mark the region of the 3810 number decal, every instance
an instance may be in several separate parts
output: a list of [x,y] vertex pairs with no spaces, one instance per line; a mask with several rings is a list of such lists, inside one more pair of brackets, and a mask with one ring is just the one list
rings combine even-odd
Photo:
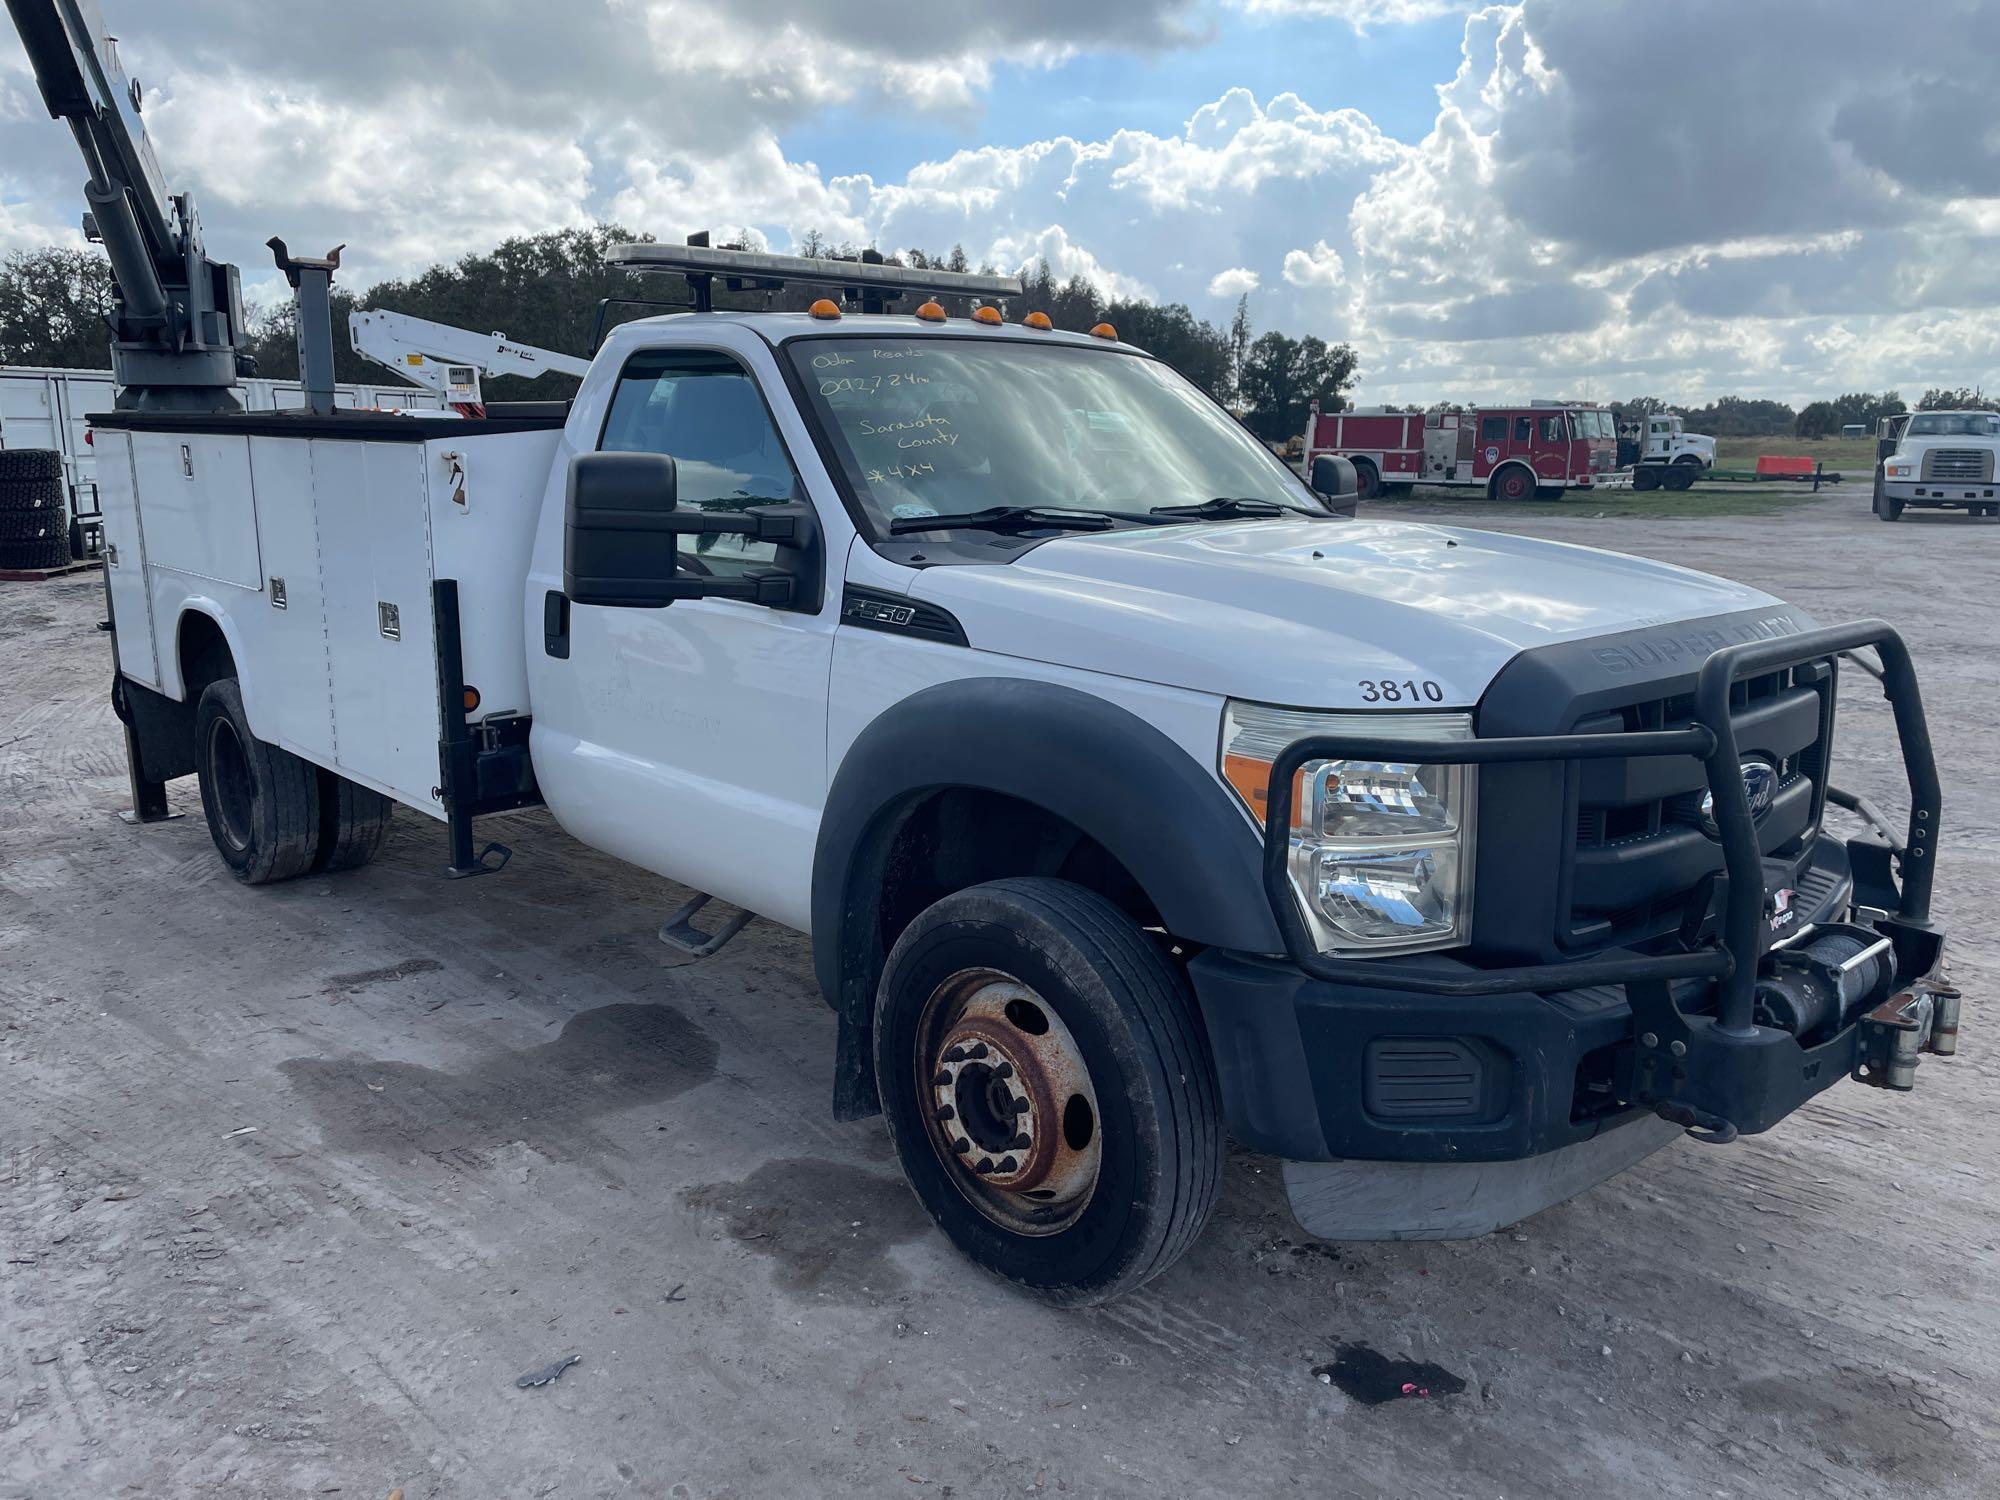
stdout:
[[1358,684],[1363,703],[1443,702],[1445,694],[1442,687],[1437,681],[1426,679],[1361,679]]

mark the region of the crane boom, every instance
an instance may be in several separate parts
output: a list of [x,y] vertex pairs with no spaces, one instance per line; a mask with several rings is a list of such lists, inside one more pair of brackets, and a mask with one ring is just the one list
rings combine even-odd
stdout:
[[90,209],[84,220],[87,236],[103,243],[117,287],[111,358],[121,409],[207,411],[241,409],[234,391],[244,327],[238,269],[207,257],[193,197],[169,192],[141,118],[142,90],[124,72],[96,0],[5,0],[51,116],[68,122],[91,175],[83,190]]
[[390,311],[356,311],[349,315],[350,340],[356,353],[420,386],[439,392],[452,407],[473,416],[483,409],[479,378],[509,375],[531,378],[550,372],[581,378],[589,368],[589,361],[507,339],[503,333],[483,334]]

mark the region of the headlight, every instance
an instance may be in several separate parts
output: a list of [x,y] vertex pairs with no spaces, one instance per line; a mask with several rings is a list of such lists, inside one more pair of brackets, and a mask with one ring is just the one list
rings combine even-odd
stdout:
[[1908,478],[1913,476],[1914,470],[1914,464],[1907,462],[1890,462],[1885,465],[1885,476],[1892,478]]
[[[1444,948],[1467,942],[1470,927],[1473,808],[1476,779],[1465,765],[1347,760],[1309,760],[1295,782],[1288,864],[1292,885],[1317,946],[1324,953],[1375,954]],[[1261,829],[1266,818],[1271,767],[1286,747],[1307,736],[1338,735],[1377,738],[1472,738],[1471,718],[1464,714],[1316,714],[1231,702],[1225,710],[1222,741],[1222,774]]]

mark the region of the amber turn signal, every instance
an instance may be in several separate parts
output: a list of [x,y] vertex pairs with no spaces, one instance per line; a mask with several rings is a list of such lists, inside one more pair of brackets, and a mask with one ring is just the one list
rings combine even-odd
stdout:
[[477,688],[467,684],[463,690],[463,701],[464,711],[469,713],[477,710],[481,702],[481,696]]

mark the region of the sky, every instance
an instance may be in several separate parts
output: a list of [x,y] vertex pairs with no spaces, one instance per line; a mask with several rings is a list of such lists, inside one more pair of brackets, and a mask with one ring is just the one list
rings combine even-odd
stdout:
[[[1689,404],[1727,393],[1800,402],[1848,390],[2000,383],[2000,0],[1675,0],[1535,0],[1480,6],[1429,0],[773,0],[352,0],[333,7],[250,0],[101,0],[170,181],[197,194],[212,253],[241,262],[253,298],[281,294],[262,245],[275,232],[304,253],[346,242],[344,282],[357,288],[526,233],[608,219],[670,241],[702,227],[790,249],[799,235],[968,255],[1010,271],[1039,258],[1119,293],[1179,301],[1220,323],[1247,292],[1253,325],[1354,343],[1363,402],[1659,395]],[[65,128],[48,119],[11,29],[0,28],[0,253],[77,240],[83,168]]]

